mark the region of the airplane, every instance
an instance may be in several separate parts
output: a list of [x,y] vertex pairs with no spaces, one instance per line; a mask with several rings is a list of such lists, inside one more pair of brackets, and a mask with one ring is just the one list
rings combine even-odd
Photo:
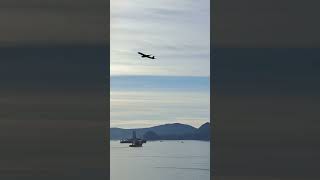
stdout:
[[151,58],[151,54],[149,55],[143,54],[145,53],[138,52],[138,54],[140,54],[142,58],[156,59],[155,56],[152,56]]

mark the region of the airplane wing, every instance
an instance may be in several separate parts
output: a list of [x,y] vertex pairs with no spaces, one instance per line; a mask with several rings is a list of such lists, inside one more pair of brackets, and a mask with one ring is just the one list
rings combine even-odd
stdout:
[[140,52],[138,52],[138,54],[142,55],[146,55]]

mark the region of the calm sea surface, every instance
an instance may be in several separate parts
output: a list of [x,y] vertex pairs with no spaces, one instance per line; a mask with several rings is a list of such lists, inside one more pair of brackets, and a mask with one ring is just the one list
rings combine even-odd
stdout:
[[110,141],[111,175],[111,180],[186,180],[210,180],[210,142],[200,141],[158,141],[148,142],[141,147],[129,147],[129,144],[120,144],[119,141]]

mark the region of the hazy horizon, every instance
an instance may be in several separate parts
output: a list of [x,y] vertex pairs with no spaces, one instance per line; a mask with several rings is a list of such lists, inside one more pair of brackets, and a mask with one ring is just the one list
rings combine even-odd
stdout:
[[111,77],[111,90],[110,95],[111,99],[111,116],[110,127],[129,128],[154,126],[157,125],[169,123],[182,123],[197,127],[209,121],[210,113],[210,79],[205,77],[153,77],[147,76],[142,77],[127,76],[123,77]]
[[139,127],[129,126],[131,127],[120,127],[110,126],[110,128],[114,128],[127,129],[136,129],[145,128],[149,128],[162,125],[175,124],[177,123],[191,126],[195,128],[199,128],[201,126],[206,123],[210,123],[210,121],[206,122],[203,122],[205,123],[198,125],[200,126],[194,126],[190,124],[180,122],[176,122],[168,121],[168,123],[160,124],[156,124],[151,126]]

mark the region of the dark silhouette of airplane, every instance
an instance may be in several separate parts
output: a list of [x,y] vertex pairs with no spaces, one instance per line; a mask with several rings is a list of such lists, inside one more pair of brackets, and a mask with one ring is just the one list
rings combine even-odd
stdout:
[[155,56],[152,56],[151,58],[151,54],[149,55],[139,52],[137,53],[141,55],[141,58],[147,58],[152,59],[156,59]]

